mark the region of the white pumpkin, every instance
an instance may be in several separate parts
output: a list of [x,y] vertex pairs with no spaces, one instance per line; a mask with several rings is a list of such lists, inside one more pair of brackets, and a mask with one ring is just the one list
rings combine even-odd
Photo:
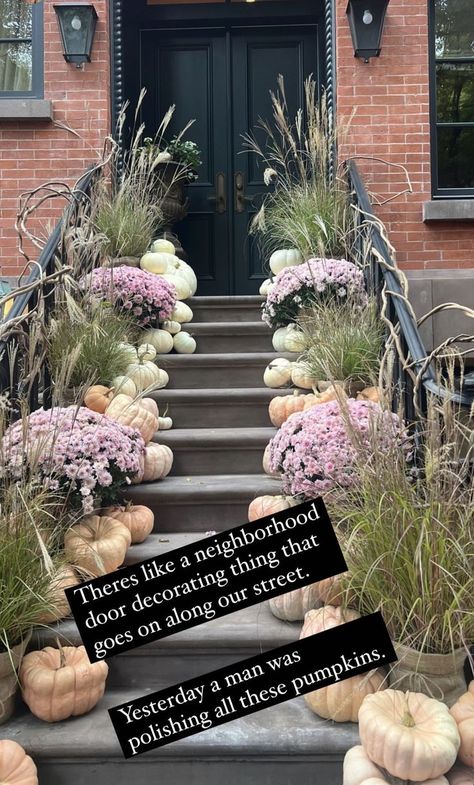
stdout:
[[181,330],[181,325],[178,321],[165,320],[161,326],[163,330],[173,335],[178,334]]
[[306,341],[304,333],[293,326],[292,329],[289,329],[286,335],[284,343],[286,348],[284,350],[289,352],[300,353],[304,351],[306,347]]
[[266,369],[264,375],[264,382],[267,387],[272,388],[277,388],[291,385],[291,379],[292,363],[288,360],[284,358],[277,358],[270,363]]
[[273,274],[276,275],[284,269],[288,267],[292,267],[303,263],[303,258],[298,249],[284,249],[283,250],[279,250],[273,253],[270,259],[270,268]]
[[175,247],[173,243],[163,238],[161,238],[153,242],[152,248],[152,252],[161,254],[162,253],[170,254],[174,256],[176,251]]
[[188,282],[191,290],[191,294],[194,295],[197,289],[197,278],[191,266],[177,257],[174,257],[169,263],[167,272],[170,274],[178,274],[183,276]]
[[158,381],[156,385],[154,385],[155,389],[162,389],[166,387],[169,383],[169,376],[167,372],[163,369],[158,369],[159,371],[159,377]]
[[137,357],[137,349],[133,345],[126,343],[119,343],[119,347],[124,350],[127,359],[131,362],[136,361]]
[[141,392],[150,387],[153,387],[159,383],[161,370],[152,361],[139,361],[128,366],[127,370],[127,374],[135,384],[138,391]]
[[288,334],[289,326],[285,326],[277,329],[273,335],[272,342],[274,349],[278,352],[282,352],[287,351],[286,346],[286,339]]
[[118,376],[113,379],[111,386],[114,392],[114,397],[119,394],[123,394],[134,398],[137,396],[138,391],[134,381],[127,376]]
[[293,383],[296,387],[304,389],[311,390],[316,384],[316,380],[310,376],[304,366],[300,364],[295,363],[292,370],[291,377]]
[[175,335],[173,341],[174,348],[177,353],[182,354],[193,354],[196,350],[197,347],[195,339],[186,331],[182,331]]
[[168,417],[160,417],[158,418],[159,422],[159,430],[169,430],[173,428],[173,422],[172,418]]
[[168,265],[168,261],[165,254],[156,252],[148,252],[140,259],[140,268],[148,273],[160,275],[167,272]]
[[260,295],[267,297],[269,294],[273,286],[273,283],[271,279],[266,279],[261,285],[259,291]]
[[186,303],[178,301],[171,315],[171,319],[181,324],[186,323],[190,323],[193,318],[193,313],[190,307]]
[[191,288],[188,281],[183,275],[178,272],[171,273],[167,273],[161,276],[165,280],[174,286],[176,290],[176,295],[178,300],[185,300],[191,297]]
[[171,352],[173,348],[173,339],[169,332],[159,329],[149,329],[143,334],[143,338],[146,343],[151,345],[155,350],[155,352],[161,355]]
[[140,360],[145,361],[151,361],[155,359],[157,354],[156,348],[150,343],[144,343],[138,346],[137,355]]

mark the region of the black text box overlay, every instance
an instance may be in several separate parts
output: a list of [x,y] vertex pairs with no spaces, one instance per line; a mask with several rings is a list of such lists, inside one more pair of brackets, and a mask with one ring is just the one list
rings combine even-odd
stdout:
[[143,562],[68,589],[66,593],[84,644],[92,662],[109,657],[170,635],[345,571],[347,567],[322,499],[318,499],[298,506],[274,516],[269,516]]
[[110,709],[109,713],[125,757],[129,758],[305,694],[312,691],[389,664],[397,659],[381,614],[377,613],[312,636],[210,673]]

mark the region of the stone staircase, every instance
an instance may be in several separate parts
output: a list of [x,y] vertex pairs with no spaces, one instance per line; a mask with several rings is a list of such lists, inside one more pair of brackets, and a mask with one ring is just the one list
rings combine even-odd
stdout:
[[[147,785],[156,782],[160,785],[255,785],[339,785],[342,781],[342,759],[347,749],[357,742],[357,725],[338,725],[318,719],[306,707],[303,699],[294,700],[125,761],[108,716],[107,708],[296,640],[301,625],[276,621],[264,603],[123,654],[109,661],[110,670],[106,694],[100,705],[88,715],[51,726],[38,720],[20,706],[14,720],[0,728],[0,738],[12,738],[23,744],[38,764],[40,785],[130,785]],[[189,301],[196,319],[188,328],[198,342],[198,354],[169,356],[162,362],[170,371],[171,387],[154,394],[162,413],[167,409],[174,422],[174,430],[157,434],[157,440],[173,448],[175,459],[172,473],[164,482],[135,486],[126,495],[153,508],[155,515],[155,532],[145,543],[130,548],[126,563],[133,564],[201,539],[211,530],[225,530],[246,522],[249,502],[258,494],[279,492],[279,484],[262,473],[262,452],[275,430],[269,426],[268,403],[279,391],[264,389],[262,379],[265,366],[273,357],[270,331],[260,322],[260,297],[202,297]],[[38,634],[41,644],[54,644],[57,634],[67,645],[81,642],[74,622],[70,619]]]

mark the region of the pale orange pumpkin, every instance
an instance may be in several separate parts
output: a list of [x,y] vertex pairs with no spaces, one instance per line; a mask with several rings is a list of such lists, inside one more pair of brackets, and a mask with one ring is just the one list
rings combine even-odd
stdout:
[[300,391],[295,391],[292,395],[277,396],[273,398],[269,406],[269,416],[272,423],[275,427],[281,427],[286,420],[293,414],[305,410],[305,406],[313,405],[318,402],[316,396],[311,394],[309,395],[300,394]]
[[140,399],[139,403],[143,407],[148,411],[154,415],[158,420],[159,416],[159,409],[157,404],[154,399],[147,397]]
[[115,519],[127,527],[131,534],[131,543],[135,544],[143,542],[151,533],[154,527],[154,512],[149,508],[142,505],[133,505],[130,501],[127,505],[123,506],[107,508],[104,513],[107,517]]
[[[387,779],[381,771],[370,759],[364,749],[360,744],[348,750],[344,759],[343,774],[343,785],[388,785],[392,780]],[[449,785],[448,781],[443,775],[435,779],[431,779],[423,783],[423,785]]]
[[466,693],[461,696],[455,704],[451,707],[450,712],[456,722],[461,740],[461,744],[459,752],[459,758],[465,765],[474,768],[474,680],[472,680]]
[[248,515],[249,522],[253,522],[261,518],[281,512],[291,508],[293,506],[290,500],[283,496],[272,496],[269,495],[258,497],[251,502],[249,506]]
[[51,609],[43,614],[41,617],[36,620],[36,624],[49,624],[65,617],[71,613],[70,607],[65,592],[66,589],[79,584],[79,579],[73,568],[69,565],[65,565],[60,568],[56,574],[52,576],[48,597],[51,602]]
[[379,404],[380,402],[380,392],[378,388],[374,387],[367,387],[360,392],[357,396],[357,400],[364,400]]
[[131,533],[126,526],[113,518],[102,516],[94,515],[85,518],[79,523],[71,527],[66,533],[64,539],[64,548],[66,556],[70,562],[82,568],[94,576],[106,574],[114,571],[123,564],[127,550],[131,543]]
[[272,613],[276,618],[286,621],[300,621],[304,619],[306,613],[310,610],[321,606],[317,582],[309,585],[278,596],[269,601],[269,606]]
[[447,778],[450,785],[474,785],[474,767],[468,767],[461,764],[457,763],[449,773],[448,771]]
[[337,575],[322,580],[317,583],[318,591],[321,602],[325,605],[335,606],[339,606],[342,604],[343,594],[341,575]]
[[367,696],[364,700],[359,711],[359,731],[361,742],[369,758],[377,765],[387,770],[393,777],[420,782],[438,777],[448,772],[455,762],[460,743],[457,726],[446,705],[421,693],[406,693],[390,689]]
[[113,391],[106,387],[101,385],[94,385],[87,390],[84,397],[84,405],[91,410],[100,413],[104,413],[106,410],[113,396]]
[[277,477],[277,473],[273,472],[270,463],[270,452],[271,448],[268,444],[265,450],[262,463],[262,467],[265,473],[270,476]]
[[35,763],[20,744],[12,740],[5,739],[0,741],[0,782],[3,785],[38,785],[37,769]]
[[134,401],[131,397],[123,394],[118,394],[111,402],[106,410],[106,416],[117,421],[124,425],[134,428],[139,431],[145,443],[149,442],[158,429],[158,418],[144,407],[138,401]]
[[[350,678],[308,693],[304,696],[306,704],[318,716],[338,722],[357,722],[358,714],[361,704],[366,696],[383,688],[385,673],[380,669],[375,669],[366,673],[356,675]],[[326,606],[317,610],[311,610],[307,612],[302,630],[300,635],[300,639],[310,636],[349,622],[359,618],[359,614],[355,611],[338,607]]]
[[106,662],[96,662],[91,664],[84,646],[72,647],[47,647],[40,651],[31,652],[23,660],[20,672],[20,680],[23,699],[33,714],[44,721],[53,722],[64,720],[72,716],[80,716],[90,711],[103,697],[108,670]]
[[144,458],[143,459],[143,470],[139,472],[140,482],[150,482],[163,479],[168,476],[172,468],[173,462],[173,454],[171,449],[166,445],[162,445],[152,442],[146,445]]

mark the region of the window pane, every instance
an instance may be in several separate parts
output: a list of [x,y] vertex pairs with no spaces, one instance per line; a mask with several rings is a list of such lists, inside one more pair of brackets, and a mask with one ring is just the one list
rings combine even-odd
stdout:
[[436,56],[444,58],[455,57],[474,57],[474,5],[473,0],[435,0],[436,30]]
[[32,88],[32,48],[31,44],[5,44],[0,44],[0,91],[30,91]]
[[32,34],[32,5],[22,0],[0,0],[0,38],[31,38]]
[[474,128],[455,129],[451,128],[438,128],[438,152],[439,188],[474,188]]
[[474,64],[449,64],[437,64],[437,122],[474,122]]

